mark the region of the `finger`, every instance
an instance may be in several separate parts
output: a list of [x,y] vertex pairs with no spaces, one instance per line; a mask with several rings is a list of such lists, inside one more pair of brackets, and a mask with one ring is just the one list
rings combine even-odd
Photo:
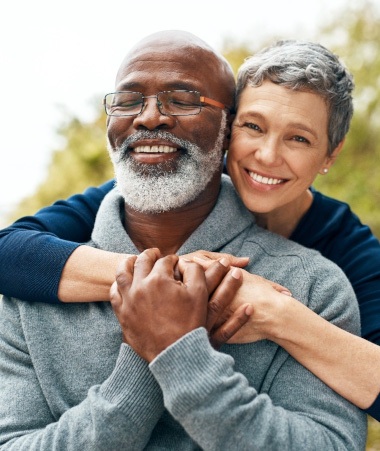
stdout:
[[[177,281],[178,275],[178,269],[176,269],[179,258],[176,254],[172,254],[161,258],[156,261],[152,270],[152,271],[157,272],[161,275],[171,279],[176,279]],[[181,275],[180,278],[181,281]]]
[[138,283],[150,274],[156,262],[161,256],[159,249],[155,248],[151,248],[143,251],[137,258],[134,264],[134,280]]
[[199,265],[194,262],[188,261],[182,261],[179,269],[181,273],[183,284],[188,287],[191,287],[193,291],[195,290],[199,290],[199,295],[204,295],[208,298],[208,294],[205,273],[203,269]]
[[233,257],[230,263],[231,266],[235,266],[241,268],[243,268],[248,265],[250,259],[248,258],[250,257],[239,257],[231,256]]
[[247,323],[254,310],[252,304],[246,304],[239,307],[228,320],[216,329],[212,331],[210,335],[210,339],[212,346],[216,349],[218,349],[224,344]]
[[119,264],[116,274],[116,282],[119,289],[123,290],[131,285],[133,278],[134,265],[137,258],[138,257],[134,255],[127,258]]
[[206,282],[209,296],[214,292],[230,269],[229,267],[228,260],[224,258],[220,259],[220,260],[212,262],[211,264],[205,271]]
[[213,328],[218,318],[223,312],[231,303],[237,291],[242,283],[242,277],[241,270],[237,268],[233,268],[224,278],[215,291],[211,299],[208,304],[208,311],[206,327],[209,331]]
[[225,258],[227,261],[229,266],[234,266],[244,268],[249,262],[249,257],[237,257],[231,254],[223,253],[218,253],[202,251],[194,255],[190,255],[191,259],[201,265],[205,270],[213,263],[211,262]]
[[285,287],[284,287],[281,285],[274,282],[272,282],[272,287],[277,291],[283,294],[290,296],[292,296],[291,292]]
[[277,283],[260,276],[248,273],[249,272],[244,271],[244,277],[250,279],[251,283],[260,285],[265,284],[269,284],[272,288],[281,293],[289,296],[293,296],[292,295],[288,288],[285,287]]
[[195,256],[191,259],[195,262],[202,266],[203,269],[206,270],[215,262],[215,260],[207,259],[202,258],[202,257]]
[[111,304],[114,309],[119,309],[122,304],[122,297],[118,289],[118,286],[116,281],[111,285],[110,292],[110,300]]

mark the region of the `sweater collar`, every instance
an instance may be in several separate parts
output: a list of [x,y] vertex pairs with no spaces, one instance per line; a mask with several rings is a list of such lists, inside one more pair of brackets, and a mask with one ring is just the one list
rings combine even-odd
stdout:
[[[193,252],[197,250],[204,249],[211,251],[217,251],[247,228],[253,224],[253,215],[247,210],[238,197],[228,176],[223,175],[219,197],[211,213],[178,250],[178,254],[183,254]],[[121,253],[138,254],[139,252],[125,231],[123,223],[124,200],[116,187],[105,196],[98,212],[92,235],[92,241],[95,246],[104,250]]]

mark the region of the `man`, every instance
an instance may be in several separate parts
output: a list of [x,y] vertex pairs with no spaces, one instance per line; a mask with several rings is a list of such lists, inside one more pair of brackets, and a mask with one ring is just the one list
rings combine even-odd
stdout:
[[108,148],[115,167],[118,188],[106,197],[99,211],[91,245],[107,250],[141,255],[129,259],[118,277],[119,289],[113,288],[112,304],[100,303],[69,305],[49,305],[4,299],[0,316],[0,441],[5,449],[117,450],[122,449],[287,449],[291,450],[336,449],[352,450],[365,449],[365,415],[333,392],[275,344],[265,340],[255,343],[225,346],[218,352],[211,347],[206,330],[208,293],[213,291],[208,278],[194,263],[183,262],[179,265],[180,280],[175,276],[178,259],[172,253],[183,254],[203,248],[251,257],[248,269],[288,287],[296,298],[335,323],[357,333],[359,328],[358,311],[352,289],[340,270],[317,254],[259,229],[240,201],[228,180],[221,181],[223,149],[227,147],[234,93],[234,77],[228,64],[202,41],[191,34],[178,32],[161,32],[145,38],[128,53],[117,75],[115,93],[106,96]]

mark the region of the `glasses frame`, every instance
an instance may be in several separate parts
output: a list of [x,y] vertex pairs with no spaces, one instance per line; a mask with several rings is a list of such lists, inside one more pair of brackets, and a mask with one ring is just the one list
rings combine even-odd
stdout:
[[[108,93],[104,95],[103,101],[103,105],[107,116],[114,117],[131,117],[140,115],[143,111],[146,104],[144,100],[150,98],[156,98],[156,104],[161,114],[167,116],[186,116],[197,115],[201,112],[203,104],[210,105],[222,109],[226,109],[231,112],[233,110],[220,102],[210,98],[201,95],[199,91],[191,90],[174,90],[172,91],[161,91],[154,95],[145,96],[141,93],[136,91],[117,91]],[[201,104],[199,107],[199,111],[195,113],[179,114],[163,113],[161,110],[161,104],[158,99],[159,94],[172,93],[173,92],[183,92],[194,93],[198,94]],[[140,94],[142,98],[141,110],[137,113],[129,114],[109,114],[107,110],[107,105],[106,98],[110,95],[121,94],[124,93],[129,93]]]

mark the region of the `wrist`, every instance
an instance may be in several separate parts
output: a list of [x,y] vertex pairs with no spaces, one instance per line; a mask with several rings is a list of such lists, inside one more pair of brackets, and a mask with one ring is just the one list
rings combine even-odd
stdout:
[[294,320],[294,315],[298,314],[297,313],[297,308],[296,304],[302,305],[299,302],[290,296],[286,295],[281,295],[280,300],[276,305],[276,310],[272,313],[270,321],[268,321],[266,329],[266,338],[279,344],[284,341],[292,338],[292,324]]
[[127,255],[108,252],[85,245],[81,245],[71,255],[67,261],[63,270],[60,281],[58,291],[58,297],[63,302],[80,302],[103,301],[109,300],[109,290],[116,277],[116,270],[121,261],[125,259]]

